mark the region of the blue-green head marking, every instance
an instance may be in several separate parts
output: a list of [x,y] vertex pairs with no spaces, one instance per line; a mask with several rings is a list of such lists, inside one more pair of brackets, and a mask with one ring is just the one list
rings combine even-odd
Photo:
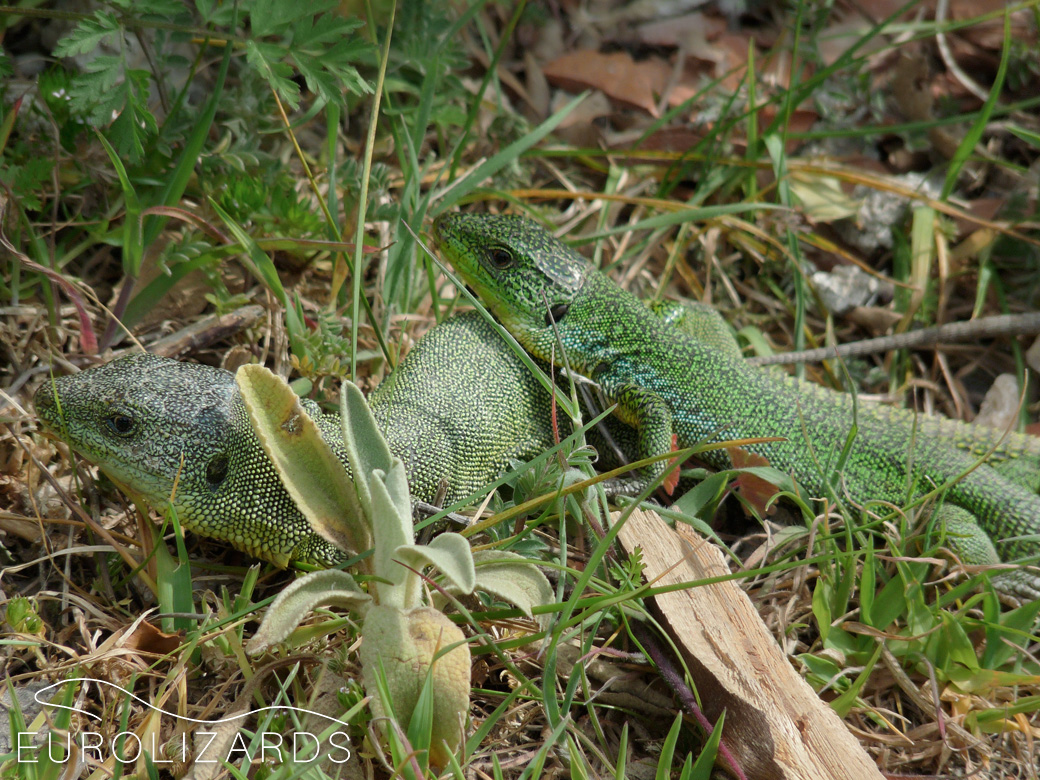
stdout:
[[474,289],[481,300],[520,341],[530,348],[528,337],[546,328],[549,312],[559,321],[583,286],[590,267],[587,261],[538,225],[525,218],[513,215],[501,216],[451,213],[439,217],[434,224],[434,235],[439,249],[467,285]]

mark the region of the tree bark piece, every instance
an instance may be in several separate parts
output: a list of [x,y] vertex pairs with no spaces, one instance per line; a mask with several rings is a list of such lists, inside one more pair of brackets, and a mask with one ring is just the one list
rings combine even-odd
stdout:
[[[654,597],[655,610],[679,649],[691,673],[705,714],[714,722],[725,711],[724,740],[749,778],[776,778],[782,780],[882,779],[880,771],[838,717],[797,673],[766,628],[745,593],[732,580],[663,594]],[[674,531],[655,513],[636,510],[620,530],[618,539],[628,554],[641,547],[647,580],[659,587],[729,574],[722,552],[681,523]]]

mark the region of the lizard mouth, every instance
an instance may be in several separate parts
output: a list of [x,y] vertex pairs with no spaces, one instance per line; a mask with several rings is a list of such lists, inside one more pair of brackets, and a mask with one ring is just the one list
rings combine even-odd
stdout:
[[38,421],[36,430],[43,436],[54,441],[64,441],[61,432],[61,419],[58,413],[58,408],[51,393],[38,391],[33,401]]
[[44,437],[53,441],[63,441],[60,436],[61,435],[45,421],[41,419],[40,424],[37,425],[37,431]]

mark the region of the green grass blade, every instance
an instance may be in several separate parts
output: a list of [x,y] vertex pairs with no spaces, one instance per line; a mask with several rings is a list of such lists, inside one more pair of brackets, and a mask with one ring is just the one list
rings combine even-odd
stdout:
[[[391,6],[373,99],[368,135],[366,139],[358,207],[352,285],[352,308],[350,364],[351,368],[350,377],[357,377],[357,351],[360,302],[360,293],[364,255],[364,236],[369,184],[376,137],[381,98],[383,92],[392,36],[393,22],[396,13],[397,5],[396,0]],[[330,300],[335,301],[338,297],[340,284],[343,280],[334,275]],[[370,321],[375,331],[381,333],[379,326],[369,310]]]
[[143,239],[141,229],[141,216],[142,208],[135,189],[119,155],[100,131],[95,131],[97,137],[105,149],[120,181],[126,207],[123,237],[123,268],[126,275],[134,279],[138,278],[143,258]]
[[655,776],[656,780],[670,780],[672,773],[671,771],[676,747],[681,730],[683,721],[681,712],[676,717],[662,745]]
[[543,139],[565,120],[570,114],[587,96],[583,93],[573,99],[565,106],[529,133],[498,152],[440,191],[435,199],[437,203],[431,211],[431,216],[436,216],[446,211],[503,168],[513,162],[522,154]]
[[1012,49],[1010,34],[1010,14],[1005,14],[1004,23],[1004,34],[1001,60],[990,92],[975,121],[969,129],[950,161],[940,200],[946,201],[953,191],[960,173],[965,163],[973,153],[983,134],[990,120],[999,98],[1006,75]]
[[[195,171],[197,162],[207,139],[223,94],[223,88],[234,48],[228,41],[224,47],[224,54],[208,101],[186,142],[176,165],[168,177],[159,199],[161,205],[172,206],[178,203]],[[147,218],[143,236],[145,246],[154,242],[166,223],[166,218],[162,217]],[[236,19],[232,23],[232,29],[235,28]]]
[[305,331],[303,323],[295,307],[291,304],[272,260],[258,245],[254,239],[228,214],[213,199],[209,199],[211,206],[237,241],[244,248],[248,260],[247,265],[255,276],[276,298],[285,310],[286,325],[293,352],[299,355],[306,354],[306,346],[303,337]]
[[713,776],[713,772],[723,731],[725,716],[724,711],[716,723],[700,754],[689,772],[689,780],[709,780]]

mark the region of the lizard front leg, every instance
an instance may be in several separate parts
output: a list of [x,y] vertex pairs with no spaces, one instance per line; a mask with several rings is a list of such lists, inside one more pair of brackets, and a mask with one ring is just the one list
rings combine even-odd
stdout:
[[[637,384],[624,382],[616,384],[601,384],[609,400],[616,404],[615,416],[637,429],[639,454],[641,459],[673,451],[677,448],[671,408],[661,396]],[[605,487],[610,495],[634,495],[642,491],[652,482],[664,476],[662,486],[670,496],[678,484],[679,474],[675,459],[659,461],[645,468],[638,474],[609,481]]]

